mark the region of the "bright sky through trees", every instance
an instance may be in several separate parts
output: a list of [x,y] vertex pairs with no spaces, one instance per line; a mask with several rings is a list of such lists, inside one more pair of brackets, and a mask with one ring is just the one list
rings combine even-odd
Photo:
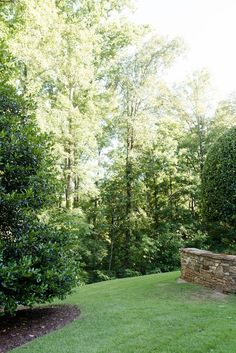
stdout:
[[138,22],[151,23],[161,35],[178,36],[183,37],[189,49],[186,58],[178,63],[172,71],[172,77],[178,80],[183,78],[186,73],[204,66],[209,70],[214,79],[214,82],[221,98],[236,90],[236,44],[235,40],[236,24],[235,18],[236,8],[236,0],[136,0],[135,3],[137,10],[135,18]]

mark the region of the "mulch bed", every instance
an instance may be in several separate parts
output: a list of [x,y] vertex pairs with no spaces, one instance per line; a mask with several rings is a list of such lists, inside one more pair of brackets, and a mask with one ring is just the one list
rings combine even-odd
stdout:
[[73,321],[73,320],[79,316],[80,312],[76,306],[70,305],[51,305],[44,307],[39,307],[32,309],[23,308],[17,311],[16,316],[10,318],[0,317],[0,353],[4,353],[10,350],[36,338],[58,329]]

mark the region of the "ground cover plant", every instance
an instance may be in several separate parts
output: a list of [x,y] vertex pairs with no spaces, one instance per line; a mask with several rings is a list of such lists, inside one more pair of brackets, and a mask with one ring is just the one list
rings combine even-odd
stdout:
[[236,341],[236,297],[223,295],[196,285],[184,283],[176,283],[180,272],[159,274],[109,281],[85,286],[68,298],[64,303],[77,304],[81,311],[80,317],[72,323],[62,329],[49,334],[12,351],[16,353],[57,353],[151,353],[235,353]]

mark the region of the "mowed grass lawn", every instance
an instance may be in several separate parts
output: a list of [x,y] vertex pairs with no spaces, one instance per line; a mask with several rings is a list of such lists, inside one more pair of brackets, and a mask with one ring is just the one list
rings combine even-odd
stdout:
[[229,296],[217,295],[199,286],[183,283],[177,283],[179,272],[168,273],[116,280],[85,286],[79,289],[64,302],[78,305],[81,311],[81,316],[72,323],[62,329],[40,338],[12,351],[18,353],[129,353],[236,353],[236,295]]

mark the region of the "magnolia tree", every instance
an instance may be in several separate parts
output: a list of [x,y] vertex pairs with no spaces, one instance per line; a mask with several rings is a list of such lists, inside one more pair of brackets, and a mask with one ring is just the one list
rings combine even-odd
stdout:
[[76,285],[76,265],[70,253],[70,247],[72,240],[61,230],[50,224],[49,217],[43,217],[48,209],[54,206],[56,199],[58,183],[53,168],[53,162],[50,151],[52,147],[48,136],[40,132],[36,125],[31,104],[18,95],[11,87],[3,86],[0,93],[0,305],[6,313],[12,314],[16,311],[18,304],[31,306],[35,303],[43,303],[51,300],[55,297],[62,298]]

